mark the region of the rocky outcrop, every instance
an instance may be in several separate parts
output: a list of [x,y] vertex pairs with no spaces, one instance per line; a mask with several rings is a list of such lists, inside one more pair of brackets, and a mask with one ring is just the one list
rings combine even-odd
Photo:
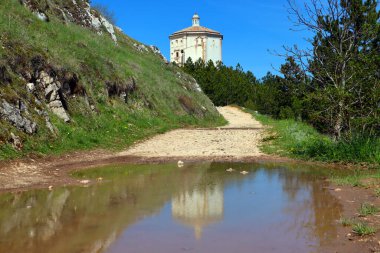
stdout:
[[49,15],[52,15],[61,18],[61,20],[67,23],[69,22],[77,24],[91,29],[95,31],[99,34],[103,34],[103,31],[107,32],[111,37],[113,41],[117,42],[117,39],[114,26],[108,20],[95,10],[91,9],[90,5],[88,0],[70,0],[60,1],[54,0],[48,1],[47,0],[45,4],[41,4],[42,1],[38,0],[20,0],[22,4],[31,10],[41,20],[45,21],[49,21]]
[[37,80],[37,85],[43,88],[46,101],[49,107],[52,111],[53,113],[66,122],[70,122],[70,118],[66,111],[64,106],[65,102],[61,90],[61,84],[56,78],[52,77],[47,73],[45,71],[41,71]]
[[178,100],[181,105],[185,111],[189,114],[194,115],[194,114],[200,116],[200,115],[204,115],[204,110],[198,107],[197,107],[193,100],[188,96],[184,95],[180,95],[182,96],[179,96]]
[[195,79],[191,76],[185,73],[181,72],[177,72],[176,75],[179,80],[183,83],[183,88],[187,90],[199,92],[202,92],[202,90],[200,86]]
[[79,76],[77,74],[69,72],[63,71],[61,71],[59,79],[59,81],[62,85],[62,92],[63,92],[65,96],[73,96],[77,95],[87,97],[87,93],[85,88],[84,86],[80,84]]
[[161,60],[167,64],[170,62],[166,59],[166,58],[161,52],[159,48],[153,45],[149,46],[145,46],[144,44],[134,43],[133,45],[136,50],[141,53],[147,53],[151,52],[158,56]]
[[166,58],[161,52],[159,48],[153,45],[152,45],[150,46],[149,46],[153,53],[157,55],[167,64],[170,62],[166,59]]
[[[99,15],[98,19],[100,20],[101,24],[110,35],[113,41],[116,42],[117,42],[117,38],[115,34],[114,26],[105,18],[103,16]],[[97,18],[95,17],[94,17],[95,19]]]
[[144,45],[142,44],[134,43],[134,46],[137,51],[141,52],[145,52],[145,53],[149,52],[148,48]]
[[108,96],[112,98],[113,97],[120,97],[126,104],[128,101],[128,95],[135,91],[137,87],[135,79],[132,76],[127,82],[123,83],[116,83],[108,82],[107,85]]
[[58,132],[57,128],[53,125],[47,112],[45,111],[37,110],[39,109],[35,108],[36,113],[40,116],[44,117],[46,126],[52,134],[56,134]]
[[9,122],[17,128],[22,131],[29,134],[33,134],[33,133],[37,132],[37,123],[34,122],[23,115],[24,114],[29,114],[25,105],[21,100],[18,105],[15,105],[11,104],[4,100],[0,100],[0,119],[4,119]]

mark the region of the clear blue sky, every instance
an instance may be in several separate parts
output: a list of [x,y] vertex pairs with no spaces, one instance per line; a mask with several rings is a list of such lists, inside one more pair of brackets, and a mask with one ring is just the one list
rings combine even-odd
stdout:
[[281,51],[283,45],[306,45],[303,39],[305,33],[291,31],[292,25],[288,18],[287,5],[286,0],[190,0],[186,1],[176,0],[164,0],[158,1],[148,0],[91,0],[94,4],[99,3],[108,6],[115,14],[118,26],[122,28],[126,34],[145,44],[158,46],[166,57],[169,58],[169,35],[174,32],[190,26],[192,15],[196,12],[201,16],[201,25],[219,31],[224,35],[223,50],[223,60],[226,65],[235,67],[238,62],[243,66],[244,70],[250,70],[259,78],[265,75],[267,71],[275,72],[285,59],[272,54],[267,50],[276,50]]

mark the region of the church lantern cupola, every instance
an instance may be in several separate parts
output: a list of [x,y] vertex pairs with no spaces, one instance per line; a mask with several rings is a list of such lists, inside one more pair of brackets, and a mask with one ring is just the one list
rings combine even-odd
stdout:
[[200,18],[198,14],[196,13],[195,13],[192,19],[192,22],[193,26],[200,26]]

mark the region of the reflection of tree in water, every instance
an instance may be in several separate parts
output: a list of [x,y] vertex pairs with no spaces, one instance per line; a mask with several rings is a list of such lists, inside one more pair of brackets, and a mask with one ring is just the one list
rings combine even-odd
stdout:
[[175,165],[167,166],[137,166],[129,176],[125,177],[123,173],[111,178],[113,182],[96,185],[85,188],[62,188],[51,191],[32,191],[24,193],[16,193],[0,195],[0,252],[10,252],[14,253],[23,252],[33,253],[48,252],[60,253],[73,252],[102,252],[129,226],[142,218],[159,211],[162,207],[183,184],[188,185],[194,184],[199,178],[199,173],[207,168],[208,164],[194,167],[188,165],[179,170]]
[[[328,190],[328,182],[322,179],[320,175],[313,173],[309,170],[316,170],[314,167],[308,170],[303,167],[293,165],[292,170],[286,169],[280,169],[275,172],[283,183],[283,190],[291,201],[290,204],[296,202],[299,203],[298,204],[289,206],[286,211],[294,217],[294,225],[288,230],[305,231],[300,229],[306,225],[310,234],[306,235],[311,239],[318,239],[320,245],[328,244],[337,237],[337,229],[336,222],[341,216],[343,210],[339,200],[334,197]],[[266,171],[271,174],[271,169]],[[299,236],[307,236],[303,234],[299,234]],[[301,203],[298,202],[301,198]]]

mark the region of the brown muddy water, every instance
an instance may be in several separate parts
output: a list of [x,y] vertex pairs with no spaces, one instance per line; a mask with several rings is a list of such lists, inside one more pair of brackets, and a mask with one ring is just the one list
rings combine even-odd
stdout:
[[[324,177],[328,172],[320,169],[270,164],[204,163],[186,165],[179,169],[176,164],[156,165],[133,165],[103,168],[76,173],[84,178],[93,178],[104,177],[103,181],[86,187],[64,187],[50,190],[35,190],[22,193],[8,193],[0,195],[0,253],[11,253],[27,252],[32,253],[93,253],[97,252],[118,253],[169,253],[173,252],[264,253],[269,252],[288,253],[293,252],[308,253],[323,252],[337,237],[338,223],[342,210],[338,200],[331,195]],[[249,171],[247,175],[240,174],[242,170]],[[226,172],[230,168],[234,168],[235,172]]]

